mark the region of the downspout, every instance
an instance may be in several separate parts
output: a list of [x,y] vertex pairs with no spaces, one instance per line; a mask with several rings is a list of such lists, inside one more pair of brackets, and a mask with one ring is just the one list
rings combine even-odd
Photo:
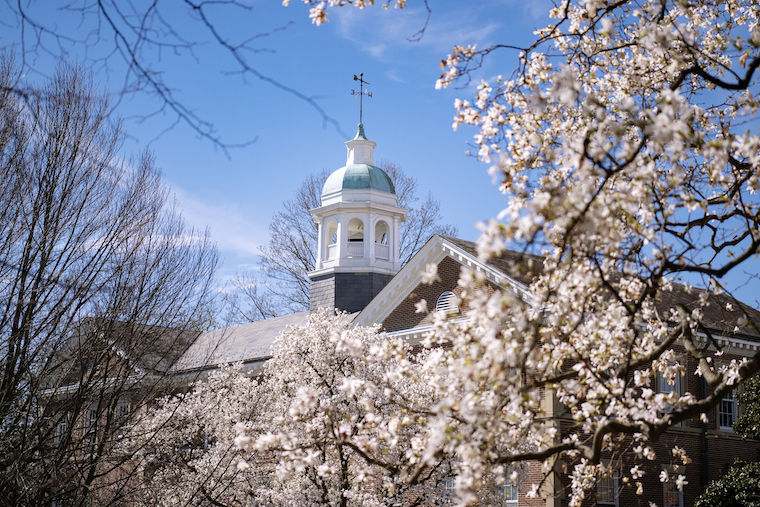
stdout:
[[[707,431],[707,421],[702,421],[703,457],[702,484],[703,491],[709,481],[709,459]],[[707,386],[706,380],[704,376],[701,377],[702,383],[702,399],[706,398]]]

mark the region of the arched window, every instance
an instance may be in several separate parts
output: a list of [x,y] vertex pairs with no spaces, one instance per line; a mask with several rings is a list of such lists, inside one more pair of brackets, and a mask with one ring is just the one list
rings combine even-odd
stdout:
[[327,244],[337,244],[337,230],[338,228],[336,222],[330,222],[327,229],[327,234],[326,236],[328,240]]
[[448,315],[454,315],[459,314],[459,310],[457,298],[453,292],[449,291],[444,291],[439,297],[436,304],[436,312],[442,312]]

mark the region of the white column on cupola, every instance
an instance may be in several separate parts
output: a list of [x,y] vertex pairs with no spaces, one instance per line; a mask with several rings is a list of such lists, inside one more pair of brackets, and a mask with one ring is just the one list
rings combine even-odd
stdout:
[[[394,225],[392,233],[392,249],[391,260],[396,270],[400,269],[400,223],[399,216],[394,216],[393,221],[394,221]],[[406,219],[405,215],[403,218]]]
[[327,244],[323,245],[324,241],[323,226],[321,217],[314,216],[313,219],[317,224],[318,228],[317,257],[316,268],[321,270],[324,251],[327,247]]
[[375,225],[374,221],[375,217],[371,210],[370,210],[367,216],[367,224],[365,227],[365,238],[367,243],[369,243],[365,245],[365,250],[367,254],[370,259],[376,259],[375,246],[375,240],[376,242],[375,233]]
[[348,226],[345,214],[338,213],[337,217],[338,225],[337,241],[338,247],[338,252],[337,257],[339,260],[347,257],[348,231]]

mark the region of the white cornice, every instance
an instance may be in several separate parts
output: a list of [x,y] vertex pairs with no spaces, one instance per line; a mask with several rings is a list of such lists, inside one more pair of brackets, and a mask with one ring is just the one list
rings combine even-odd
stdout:
[[[717,336],[713,336],[713,340],[721,347],[728,347],[729,350],[723,350],[726,353],[743,356],[754,356],[760,349],[760,342],[751,341],[746,339],[735,337]],[[698,333],[695,337],[695,342],[705,344],[708,342],[708,338],[706,334],[702,333]]]
[[[402,338],[407,343],[411,345],[416,345],[426,338],[427,338],[434,328],[434,324],[426,324],[408,328],[387,332],[387,336],[395,338]],[[451,321],[463,326],[469,324],[472,319],[468,316],[448,320]]]
[[527,286],[510,277],[501,271],[483,262],[483,261],[442,238],[440,238],[442,242],[442,247],[452,259],[462,264],[475,269],[478,272],[483,272],[488,280],[497,285],[503,288],[509,287],[525,301],[530,301],[531,298]]
[[[396,271],[392,269],[392,263],[385,261],[379,260],[377,264],[370,266],[363,266],[359,265],[355,266],[350,265],[332,266],[310,272],[307,273],[307,277],[312,280],[318,277],[334,273],[374,273],[394,275]],[[377,265],[380,263],[384,264],[388,266]]]
[[406,221],[406,210],[398,207],[397,195],[370,189],[344,189],[321,196],[321,206],[309,210],[312,215],[319,214],[323,214],[338,208],[345,209],[364,209],[368,206],[372,209],[402,216],[401,221]]

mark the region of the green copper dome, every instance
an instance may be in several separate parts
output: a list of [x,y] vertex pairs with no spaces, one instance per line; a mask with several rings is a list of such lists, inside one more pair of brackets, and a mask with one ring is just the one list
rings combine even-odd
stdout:
[[330,194],[341,190],[356,189],[360,190],[364,189],[375,190],[392,194],[395,194],[395,188],[389,176],[381,169],[372,165],[366,164],[351,164],[337,170],[329,176],[324,185],[322,195]]

